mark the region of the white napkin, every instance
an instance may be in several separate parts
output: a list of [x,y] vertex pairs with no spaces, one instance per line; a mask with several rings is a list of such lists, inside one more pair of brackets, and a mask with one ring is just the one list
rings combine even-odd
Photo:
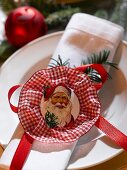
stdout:
[[111,62],[113,59],[113,57],[120,42],[120,41],[123,37],[123,28],[120,26],[103,19],[93,16],[86,14],[79,13],[74,15],[73,16],[67,26],[63,36],[62,37],[53,56],[54,59],[57,59],[60,54],[61,58],[65,60],[70,59],[70,67],[78,66],[82,64],[81,63],[82,59],[86,59],[88,57],[93,53],[98,53],[103,50],[106,49],[110,50],[110,54],[109,59]]
[[[57,47],[53,56],[54,59],[57,59],[59,54],[64,61],[70,58],[70,67],[79,66],[81,63],[82,59],[86,58],[92,53],[98,53],[103,50],[106,49],[110,50],[109,60],[112,61],[117,48],[120,42],[123,37],[123,28],[117,25],[103,19],[98,18],[87,14],[78,13],[73,16],[68,24],[64,33]],[[45,144],[35,141],[29,156],[24,165],[23,170],[42,170],[40,169],[48,170],[52,169],[53,170],[63,170],[67,168],[68,162],[75,147],[77,143],[77,140],[73,143],[65,144]],[[16,149],[20,140],[16,138],[21,137],[23,131],[20,125],[16,131],[15,135],[5,150],[0,160],[0,167],[2,168],[9,169],[10,164]],[[96,138],[97,138],[98,134],[91,137],[93,133],[93,127],[88,134],[83,136],[80,140],[84,141],[84,144]]]

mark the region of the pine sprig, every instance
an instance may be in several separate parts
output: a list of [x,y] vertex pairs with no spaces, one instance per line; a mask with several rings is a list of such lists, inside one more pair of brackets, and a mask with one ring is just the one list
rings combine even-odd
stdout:
[[108,61],[107,61],[103,64],[108,65],[115,68],[116,69],[118,69],[118,65],[115,63]]
[[[118,69],[117,64],[112,62],[108,61],[108,58],[110,54],[110,51],[108,50],[102,50],[104,51],[100,51],[99,54],[94,53],[89,57],[85,60],[82,60],[82,65],[91,64],[101,64],[106,66],[110,66],[116,69]],[[86,69],[85,73],[94,81],[99,82],[101,82],[101,78],[99,74],[94,69],[90,68]],[[108,78],[112,79],[110,78],[112,78],[108,72],[107,75],[108,73]]]
[[10,44],[5,40],[0,44],[0,61],[2,61],[2,62],[6,60],[8,57],[9,59],[9,55],[10,57],[18,48],[15,47]]
[[15,8],[18,7],[16,3],[15,4],[14,0],[0,0],[0,5],[5,12],[9,12]]
[[51,67],[62,66],[68,66],[69,68],[70,64],[70,61],[69,63],[70,59],[67,59],[67,60],[63,62],[60,56],[61,55],[58,55],[58,59],[57,60],[53,58],[50,59],[54,61],[52,63],[47,66]]
[[57,11],[56,11],[49,14],[46,18],[46,23],[48,27],[48,29],[59,28],[65,28],[70,19],[72,15],[76,13],[81,12],[81,9],[78,7],[69,7],[71,6],[64,8],[60,10],[59,8]]
[[100,64],[102,64],[106,62],[110,53],[110,51],[109,51],[103,50],[105,51],[100,51],[99,54],[94,53],[89,57],[85,60],[82,60],[82,64],[87,65],[85,64],[90,64],[94,63],[95,65],[95,63]]
[[58,124],[57,120],[59,119],[54,115],[54,114],[49,112],[48,110],[45,116],[45,120],[47,125],[51,128],[55,128]]

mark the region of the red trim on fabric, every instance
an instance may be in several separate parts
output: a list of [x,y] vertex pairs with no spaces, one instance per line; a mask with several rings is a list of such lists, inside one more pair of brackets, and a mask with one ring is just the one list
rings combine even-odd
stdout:
[[26,160],[31,149],[31,147],[33,143],[34,139],[29,135],[26,133],[25,132],[21,139],[19,144],[14,155],[10,166],[10,170],[21,170]]
[[105,119],[101,116],[99,116],[99,118],[95,124],[100,130],[101,130],[109,137],[114,141],[115,141],[115,143],[127,151],[127,136],[124,134],[119,130],[111,124]]
[[98,83],[94,85],[97,90],[99,90],[103,85],[107,79],[108,77],[107,73],[104,67],[100,64],[88,64],[86,65],[80,66],[75,68],[75,69],[80,71],[85,72],[85,70],[89,67],[93,68],[94,69],[100,74],[102,81],[101,83]]
[[18,107],[17,107],[12,104],[11,103],[11,98],[13,94],[18,88],[22,86],[23,85],[16,85],[12,87],[11,87],[8,93],[8,100],[11,108],[13,112],[17,113],[18,111]]

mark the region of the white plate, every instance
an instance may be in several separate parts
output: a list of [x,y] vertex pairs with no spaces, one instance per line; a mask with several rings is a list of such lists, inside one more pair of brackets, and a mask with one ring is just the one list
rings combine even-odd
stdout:
[[[54,51],[61,37],[62,32],[58,32],[40,38],[30,43],[19,50],[10,57],[2,66],[0,70],[0,112],[1,110],[0,117],[0,140],[4,143],[8,143],[18,123],[18,119],[16,114],[11,111],[8,103],[7,96],[8,91],[12,86],[16,84],[20,84],[26,82],[33,73],[39,69],[46,68],[49,62],[50,58]],[[126,70],[127,64],[127,46],[125,42],[122,42],[116,55],[114,59],[119,65],[119,71],[111,70],[111,74],[113,79],[107,82],[103,88],[100,93],[100,99],[102,103],[102,112],[105,117],[116,126],[123,132],[127,135],[127,122],[126,124],[127,116],[127,68]],[[85,139],[83,138],[80,139],[75,149],[68,167],[69,170],[72,169],[83,168],[90,167],[103,162],[115,156],[123,150],[119,148],[106,137],[104,136],[97,140],[86,143]],[[95,137],[98,137],[94,134],[96,133],[96,129],[95,129],[90,132]],[[17,96],[15,95],[12,102],[15,102]]]

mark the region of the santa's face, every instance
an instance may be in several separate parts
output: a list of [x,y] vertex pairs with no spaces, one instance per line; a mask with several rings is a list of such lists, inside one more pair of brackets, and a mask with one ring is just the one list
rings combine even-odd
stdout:
[[61,109],[65,108],[68,104],[69,102],[69,98],[65,93],[61,92],[58,92],[54,94],[51,96],[51,103],[60,109]]
[[49,127],[54,127],[58,126],[59,127],[63,127],[68,124],[71,120],[72,116],[71,114],[72,104],[70,100],[70,96],[67,94],[63,92],[58,92],[54,93],[47,101],[42,100],[41,105],[41,112],[44,117],[46,122]]

